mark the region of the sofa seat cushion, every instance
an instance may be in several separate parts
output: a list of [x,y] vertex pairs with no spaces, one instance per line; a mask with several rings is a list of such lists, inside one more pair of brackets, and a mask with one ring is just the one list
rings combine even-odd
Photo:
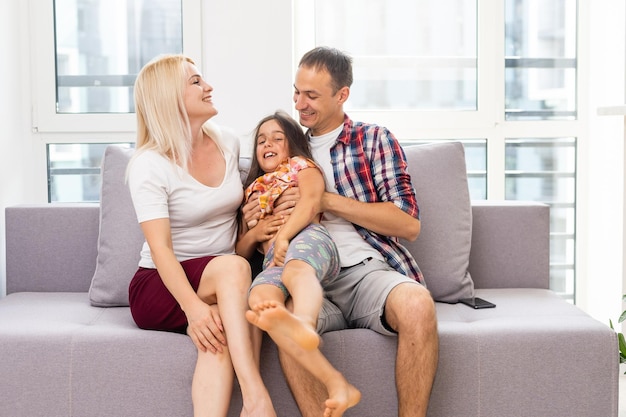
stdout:
[[535,327],[540,327],[536,321],[550,318],[551,319],[561,320],[564,316],[578,318],[590,318],[587,314],[575,306],[565,301],[550,289],[524,288],[504,288],[500,289],[476,289],[474,295],[496,304],[496,308],[476,310],[463,304],[436,303],[438,321],[443,322],[459,322],[464,323],[487,322],[515,320],[522,320],[532,322]]
[[[94,409],[107,410],[108,415],[163,416],[191,415],[190,387],[197,352],[186,335],[137,329],[127,307],[103,308],[91,306],[86,293],[13,293],[0,300],[0,350],[4,359],[0,361],[0,392],[8,393],[0,407],[0,415],[91,415]],[[524,409],[524,415],[560,415],[594,415],[589,410],[605,410],[600,415],[612,415],[613,402],[608,397],[617,389],[606,390],[606,375],[611,375],[617,385],[618,365],[615,334],[602,324],[548,290],[540,289],[476,289],[476,295],[497,304],[495,309],[475,310],[461,304],[436,303],[440,340],[440,359],[430,404],[430,415],[498,416],[517,415]],[[354,415],[397,415],[397,402],[394,386],[394,366],[397,340],[362,328],[325,333],[321,349],[334,366],[362,391],[363,399],[352,411]],[[263,345],[261,370],[275,405],[285,416],[298,415],[280,369],[275,346],[266,336]],[[240,394],[236,386],[229,416],[237,416],[241,403]],[[546,393],[554,393],[556,386],[559,393],[558,402],[545,397]],[[34,391],[42,400],[28,401]],[[45,403],[47,410],[37,409]]]
[[[4,360],[0,360],[0,392],[10,393],[0,406],[0,415],[19,415],[82,416],[93,415],[94,410],[106,410],[106,415],[121,416],[191,415],[190,386],[196,358],[196,349],[186,335],[137,329],[133,321],[128,307],[102,308],[91,306],[87,293],[13,293],[0,300],[0,347]],[[39,401],[29,401],[34,391]],[[38,404],[45,404],[47,408],[42,410],[36,408]],[[164,402],[154,401],[154,398],[169,398]],[[4,414],[4,410],[11,410],[11,414]]]
[[133,321],[128,308],[112,308],[108,309],[91,306],[87,293],[69,292],[21,292],[6,295],[0,302],[0,317],[11,316],[12,320],[0,320],[0,332],[15,331],[33,335],[38,332],[49,333],[74,331],[90,326],[100,325],[107,322],[115,326],[118,331],[122,329],[140,331]]
[[[436,303],[440,340],[440,359],[430,404],[433,415],[502,416],[519,415],[519,409],[527,416],[612,415],[611,392],[600,382],[611,374],[617,382],[617,347],[614,334],[606,331],[607,327],[549,290],[543,289],[478,289],[475,295],[497,304],[496,308],[476,310],[461,304]],[[568,398],[565,402],[545,396],[554,394],[557,386],[560,398]],[[590,410],[604,409],[604,413],[596,414]]]

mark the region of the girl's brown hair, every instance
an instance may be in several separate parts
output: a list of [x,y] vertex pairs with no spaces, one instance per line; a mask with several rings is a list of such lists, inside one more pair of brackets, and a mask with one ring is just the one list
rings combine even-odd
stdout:
[[[298,156],[304,157],[313,160],[308,140],[302,128],[299,123],[285,112],[280,110],[262,119],[257,125],[254,131],[254,144],[253,149],[256,149],[257,140],[261,126],[268,121],[275,120],[283,130],[288,144],[289,153],[289,157]],[[244,183],[244,187],[248,186],[257,178],[265,173],[260,167],[255,151],[252,154],[251,166],[247,177]]]

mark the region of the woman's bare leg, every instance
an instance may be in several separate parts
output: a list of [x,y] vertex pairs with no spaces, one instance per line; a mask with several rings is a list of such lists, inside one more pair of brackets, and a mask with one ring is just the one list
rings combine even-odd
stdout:
[[203,299],[210,299],[212,295],[216,296],[221,319],[225,330],[230,357],[242,392],[243,404],[242,417],[272,417],[276,416],[270,397],[261,377],[258,365],[260,343],[253,343],[252,328],[244,316],[247,309],[247,295],[251,280],[249,264],[245,259],[235,255],[225,255],[213,259],[204,270],[198,294]]
[[227,346],[222,353],[213,353],[209,351],[203,352],[198,349],[198,356],[192,383],[192,397],[194,417],[222,417],[226,416],[229,408],[232,391],[234,376],[233,368],[229,353]]

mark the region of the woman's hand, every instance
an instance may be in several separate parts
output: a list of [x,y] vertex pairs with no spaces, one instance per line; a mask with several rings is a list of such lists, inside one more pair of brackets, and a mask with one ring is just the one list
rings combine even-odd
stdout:
[[188,322],[187,332],[198,349],[204,352],[211,351],[212,353],[223,352],[223,346],[226,346],[226,339],[220,315],[218,309],[217,304],[207,304],[199,299],[192,308],[185,312]]
[[254,239],[257,242],[262,243],[270,240],[274,238],[282,225],[283,225],[285,221],[283,216],[270,215],[265,217],[264,219],[259,220],[258,224],[248,233],[253,233]]
[[249,230],[250,229],[254,228],[258,223],[261,214],[260,205],[258,198],[258,192],[254,192],[256,193],[251,194],[248,200],[242,208],[242,213],[244,221],[247,225]]

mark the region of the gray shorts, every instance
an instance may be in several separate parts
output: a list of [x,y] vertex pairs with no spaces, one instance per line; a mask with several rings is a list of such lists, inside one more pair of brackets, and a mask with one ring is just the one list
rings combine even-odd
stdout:
[[324,302],[318,319],[317,330],[319,334],[326,332],[348,328],[367,328],[384,335],[397,335],[384,321],[384,312],[386,300],[392,289],[401,283],[422,284],[398,272],[390,266],[386,262],[374,259],[370,259],[349,268],[342,268],[338,276],[330,282],[324,284]]

